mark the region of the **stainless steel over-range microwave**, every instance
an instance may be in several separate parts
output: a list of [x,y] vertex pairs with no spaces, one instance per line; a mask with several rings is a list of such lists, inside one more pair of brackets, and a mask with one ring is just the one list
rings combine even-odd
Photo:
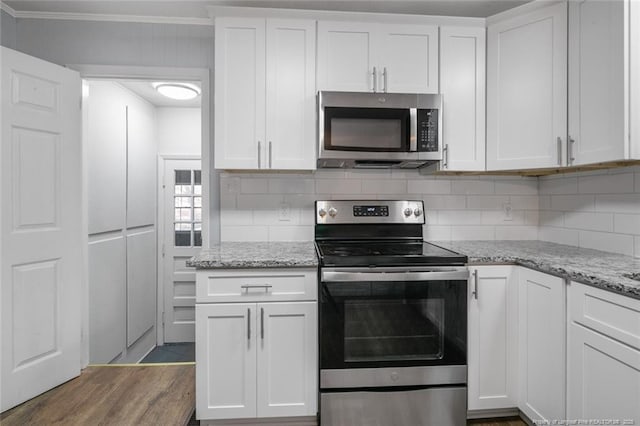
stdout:
[[417,168],[442,159],[441,131],[442,127],[442,96],[433,94],[400,94],[320,91],[318,95],[318,168]]

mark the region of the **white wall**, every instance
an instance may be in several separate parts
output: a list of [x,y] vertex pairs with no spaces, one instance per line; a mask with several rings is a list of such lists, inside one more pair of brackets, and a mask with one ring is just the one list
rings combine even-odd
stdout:
[[0,11],[0,45],[16,50],[16,33],[17,29],[16,24],[16,20],[10,15],[4,11]]
[[[314,200],[322,199],[424,199],[427,224],[424,229],[424,236],[430,240],[451,240],[538,239],[538,184],[536,178],[502,177],[428,177],[419,175],[417,171],[394,171],[320,170],[312,174],[235,174],[225,173],[221,175],[221,241],[289,241],[313,241]],[[291,206],[291,218],[287,221],[279,220],[278,208],[283,201]],[[513,210],[512,221],[503,220],[503,206],[504,202],[510,202]]]
[[540,178],[539,184],[540,204],[540,239],[555,242],[625,254],[640,258],[640,166],[584,173],[577,173]]
[[162,155],[188,155],[201,156],[201,108],[194,108],[156,107],[156,131],[158,146],[158,152]]

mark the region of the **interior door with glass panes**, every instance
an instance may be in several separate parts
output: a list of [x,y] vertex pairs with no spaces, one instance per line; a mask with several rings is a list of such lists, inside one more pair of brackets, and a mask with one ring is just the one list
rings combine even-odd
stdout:
[[195,269],[186,266],[186,260],[199,253],[202,247],[202,197],[201,164],[200,159],[164,159],[163,196],[164,200],[163,223],[164,232],[162,251],[164,304],[164,343],[180,342],[195,342]]

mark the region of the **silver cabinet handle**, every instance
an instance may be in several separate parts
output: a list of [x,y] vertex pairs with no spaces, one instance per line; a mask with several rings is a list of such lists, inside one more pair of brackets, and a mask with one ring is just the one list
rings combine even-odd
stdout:
[[386,93],[387,91],[387,78],[388,76],[387,69],[385,66],[383,69],[383,81],[384,85],[383,92]]
[[568,138],[567,149],[568,154],[567,155],[567,159],[568,165],[572,165],[575,160],[574,154],[573,153],[573,149],[575,142],[575,141],[569,134]]
[[268,143],[268,154],[269,164],[269,168],[272,168],[272,143],[270,140]]
[[443,169],[447,169],[448,167],[448,144],[445,144],[443,148],[443,165],[442,163]]
[[373,92],[377,92],[377,71],[376,67],[373,67]]
[[256,288],[261,288],[265,289],[266,292],[270,291],[268,290],[274,286],[266,284],[264,285],[241,285],[240,287],[247,292],[248,292],[249,289]]
[[261,308],[261,338],[263,341],[264,337],[264,308]]
[[474,281],[474,290],[472,293],[475,299],[477,300],[478,298],[478,271],[477,269],[473,271]]
[[250,341],[251,335],[251,322],[250,320],[251,316],[251,312],[249,307],[247,310],[247,337],[248,341]]
[[562,141],[561,137],[557,137],[557,151],[558,161],[558,165],[561,166],[563,165],[562,160]]
[[262,168],[261,167],[261,142],[262,141],[258,140],[257,150],[258,158],[258,169]]

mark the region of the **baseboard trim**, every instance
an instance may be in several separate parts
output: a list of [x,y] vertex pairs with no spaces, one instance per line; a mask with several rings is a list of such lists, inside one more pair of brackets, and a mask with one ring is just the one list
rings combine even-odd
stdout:
[[467,412],[467,419],[497,418],[500,417],[510,417],[522,415],[518,408],[513,408],[500,409],[478,410],[472,410]]

